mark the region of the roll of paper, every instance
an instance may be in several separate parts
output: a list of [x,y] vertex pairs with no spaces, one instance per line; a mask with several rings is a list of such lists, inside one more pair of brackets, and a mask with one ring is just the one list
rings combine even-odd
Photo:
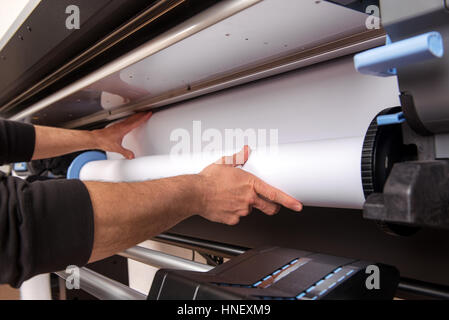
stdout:
[[[348,138],[334,139],[285,144],[276,147],[260,148],[251,152],[249,159],[242,169],[251,173],[273,186],[289,194],[302,202],[306,206],[332,207],[361,209],[365,200],[363,192],[361,177],[361,156],[364,136]],[[212,153],[199,153],[197,154],[171,155],[159,155],[142,157],[131,160],[111,160],[95,161],[88,163],[81,169],[80,180],[89,180],[115,182],[152,180],[186,174],[195,174],[200,172],[207,166],[220,158],[222,154]]]
[[20,294],[21,300],[52,300],[50,278],[50,274],[42,274],[34,277],[24,282],[23,283],[20,288]]

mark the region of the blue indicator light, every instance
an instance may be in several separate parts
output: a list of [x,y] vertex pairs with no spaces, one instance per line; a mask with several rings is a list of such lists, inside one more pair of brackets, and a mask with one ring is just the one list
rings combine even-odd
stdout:
[[348,276],[354,272],[354,270],[352,269],[345,274]]
[[336,271],[335,269],[333,273],[335,273],[335,274],[342,270],[342,268],[340,267],[336,269]]
[[289,266],[290,268],[290,264],[284,266],[280,269],[283,270],[284,270],[288,268]]
[[259,286],[262,282],[263,281],[259,281],[254,284],[252,285],[255,287]]
[[324,281],[325,280],[321,280],[317,282],[316,285],[317,286],[321,285]]
[[332,273],[328,275],[325,277],[325,281],[326,280],[330,278],[335,274]]
[[340,277],[337,281],[337,282],[341,282],[345,277],[346,276],[344,276]]
[[326,293],[328,289],[325,289],[319,293],[320,296]]
[[272,275],[274,276],[280,273],[282,271],[280,270],[276,270],[275,273],[274,271]]
[[305,291],[308,293],[312,291],[315,287],[316,286],[313,286],[309,288]]
[[333,282],[329,287],[329,289],[332,289],[337,283],[338,282]]
[[305,295],[305,293],[303,293],[299,294],[296,298],[296,299],[300,299],[304,297]]
[[291,260],[290,264],[294,264],[300,260],[298,259],[296,259],[292,261]]
[[317,300],[318,297],[316,296],[311,299],[312,300]]
[[265,279],[264,277],[262,281],[265,281],[271,278],[273,276],[269,275],[265,277]]

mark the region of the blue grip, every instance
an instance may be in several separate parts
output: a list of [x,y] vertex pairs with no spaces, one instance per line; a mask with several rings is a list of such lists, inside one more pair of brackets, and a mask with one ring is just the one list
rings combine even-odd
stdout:
[[81,154],[76,157],[72,162],[68,169],[67,174],[67,179],[79,179],[79,175],[82,168],[85,164],[92,161],[105,160],[107,159],[105,153],[97,151],[89,151]]
[[396,68],[437,58],[442,58],[444,54],[444,44],[441,34],[437,32],[430,32],[425,34],[414,37],[404,40],[392,43],[360,53],[354,56],[354,62],[356,70],[363,74],[379,76],[388,76],[395,75]]
[[394,114],[382,115],[377,117],[377,122],[378,126],[382,126],[386,125],[397,124],[405,122],[406,120],[404,116],[403,112],[401,112]]

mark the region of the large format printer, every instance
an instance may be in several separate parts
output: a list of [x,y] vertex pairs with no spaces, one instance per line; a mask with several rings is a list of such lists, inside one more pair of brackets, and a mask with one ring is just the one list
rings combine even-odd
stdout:
[[[154,114],[149,123],[129,134],[124,143],[135,152],[137,159],[128,161],[115,154],[93,152],[30,164],[31,170],[76,178],[112,181],[133,181],[197,172],[216,156],[198,157],[215,141],[222,150],[230,150],[248,143],[254,150],[246,169],[304,201],[305,209],[298,215],[283,209],[275,218],[255,212],[233,227],[210,223],[196,216],[183,222],[154,240],[194,250],[205,257],[209,266],[175,258],[168,264],[166,254],[139,247],[129,249],[121,256],[158,266],[189,270],[185,272],[162,269],[155,276],[148,298],[314,298],[343,299],[370,296],[353,288],[348,279],[346,287],[333,290],[332,275],[344,271],[349,280],[364,282],[361,276],[368,265],[377,265],[387,273],[384,296],[449,298],[449,279],[447,275],[449,242],[449,103],[446,88],[449,78],[449,3],[444,0],[317,1],[311,0],[246,0],[208,1],[180,0],[138,1],[105,0],[99,1],[43,1],[28,5],[28,13],[11,28],[9,41],[0,43],[0,115],[8,119],[68,128],[91,129],[101,127],[139,111],[153,110]],[[117,285],[124,297],[142,298],[137,292],[88,269],[82,269],[86,284]],[[278,285],[289,276],[299,282],[310,276],[294,296]],[[65,20],[77,11],[65,11],[69,5],[75,5],[81,14],[80,27],[68,28]],[[195,156],[170,163],[172,148],[180,148]],[[126,270],[129,283],[148,281],[129,264]],[[276,146],[277,155],[260,152],[266,146]],[[232,274],[247,275],[260,280],[225,276],[234,267]],[[90,294],[113,299],[111,291],[103,295],[97,288]]]

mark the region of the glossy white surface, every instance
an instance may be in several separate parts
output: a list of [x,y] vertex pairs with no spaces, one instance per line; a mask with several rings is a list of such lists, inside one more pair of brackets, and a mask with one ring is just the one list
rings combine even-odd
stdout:
[[[45,117],[45,109],[54,105],[58,107],[51,111],[56,114],[64,105],[66,101],[77,100],[79,98],[73,96],[81,95],[85,92],[96,92],[99,97],[104,90],[112,94],[109,86],[120,87],[126,86],[124,82],[114,84],[114,80],[117,79],[118,73],[125,68],[168,47],[173,44],[186,38],[252,5],[261,0],[228,0],[219,3],[205,11],[177,26],[117,59],[101,67],[94,72],[78,80],[58,91],[50,95],[10,118],[12,120],[21,120],[43,110],[42,114],[35,115],[34,117]],[[136,88],[128,88],[129,92],[134,92]],[[76,114],[76,110],[70,110],[72,114]],[[68,110],[62,110],[64,115]],[[100,99],[97,104],[101,106]],[[65,121],[62,117],[60,121]]]
[[170,90],[183,87],[196,82],[210,78],[216,75],[274,57],[311,48],[318,45],[364,31],[365,14],[345,9],[323,1],[319,2],[312,0],[265,0],[243,11],[164,50],[125,69],[120,72],[120,79],[128,85],[136,88],[143,89],[147,94],[158,95]]
[[[381,110],[399,105],[397,78],[380,78],[361,75],[354,70],[352,57],[346,57],[245,85],[212,94],[181,103],[176,106],[155,113],[147,124],[128,135],[124,141],[135,153],[138,157],[147,155],[168,154],[178,142],[169,140],[174,130],[184,130],[194,140],[194,121],[201,121],[201,135],[209,129],[217,130],[224,138],[226,129],[242,129],[267,130],[274,129],[278,131],[278,144],[317,140],[360,136],[364,135],[372,119]],[[206,146],[207,142],[203,140],[202,147]],[[239,149],[242,145],[235,145]]]
[[[282,56],[297,52],[365,31],[365,15],[324,1],[304,0],[267,0],[261,1],[253,1],[222,2],[207,12],[162,35],[91,74],[33,105],[27,110],[13,117],[14,121],[34,114],[34,120],[41,120],[43,124],[50,124],[44,121],[50,113],[61,123],[73,120],[86,114],[81,109],[86,92],[98,97],[94,106],[90,107],[93,113],[102,109],[113,110],[127,104],[131,104],[177,90],[186,90],[189,86],[241,68]],[[106,95],[117,95],[122,103],[112,105],[100,97]],[[79,106],[70,102],[79,100]],[[219,22],[213,21],[223,19]]]

